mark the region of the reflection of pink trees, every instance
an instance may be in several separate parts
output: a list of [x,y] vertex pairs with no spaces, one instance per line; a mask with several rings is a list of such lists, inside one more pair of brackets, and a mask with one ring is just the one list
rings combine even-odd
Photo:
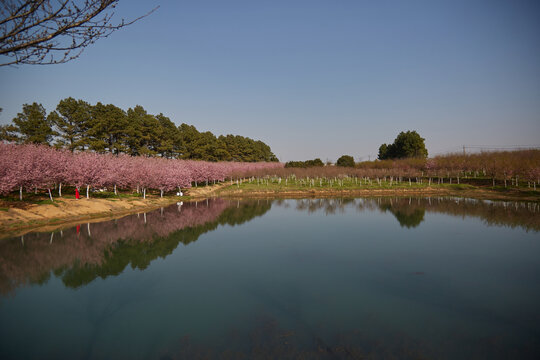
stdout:
[[173,206],[138,215],[133,215],[110,221],[98,223],[90,223],[80,227],[80,232],[75,227],[52,233],[32,233],[17,239],[4,239],[0,244],[0,293],[8,293],[18,286],[38,282],[52,271],[72,266],[76,263],[81,266],[88,265],[100,265],[104,262],[106,252],[112,248],[118,241],[127,241],[135,243],[156,241],[156,237],[166,237],[172,233],[183,229],[192,228],[216,221],[228,205],[224,200],[216,199],[203,204],[187,203],[180,207]]
[[160,190],[161,194],[174,189],[184,187],[190,187],[192,183],[198,183],[216,181],[223,181],[227,177],[232,177],[233,173],[257,169],[283,167],[281,163],[240,163],[230,162],[214,163],[202,161],[192,161],[142,157],[118,156],[88,152],[73,153],[55,149],[50,147],[33,145],[19,145],[0,143],[0,194],[6,194],[19,188],[22,199],[22,189],[49,189],[57,185],[61,196],[61,185],[70,185],[78,188],[86,187],[86,194],[88,198],[90,188],[109,186],[113,188],[136,189],[141,188],[145,197],[148,189]]

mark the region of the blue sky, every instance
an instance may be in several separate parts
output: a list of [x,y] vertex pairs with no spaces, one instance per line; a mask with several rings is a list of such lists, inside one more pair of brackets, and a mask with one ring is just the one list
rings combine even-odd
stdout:
[[184,122],[218,135],[232,133],[264,140],[282,161],[318,158],[335,161],[341,154],[351,154],[358,160],[374,159],[380,144],[392,142],[400,131],[417,130],[425,139],[430,154],[459,151],[462,145],[540,145],[540,3],[534,0],[364,1],[360,0],[186,1],[123,0],[117,8],[116,18],[134,18],[159,5],[159,9],[148,17],[88,47],[79,59],[63,65],[0,67],[0,124],[9,123],[25,103],[40,102],[51,112],[60,100],[70,96],[91,102],[112,103],[125,109],[140,104],[151,114],[163,113],[177,124]]

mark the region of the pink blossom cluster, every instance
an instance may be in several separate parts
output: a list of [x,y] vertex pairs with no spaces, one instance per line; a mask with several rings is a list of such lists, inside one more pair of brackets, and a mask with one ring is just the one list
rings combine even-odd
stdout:
[[272,168],[281,168],[284,164],[260,162],[256,163],[232,162],[213,162],[143,157],[133,157],[126,155],[99,154],[92,152],[81,152],[75,153],[46,146],[26,144],[22,145],[7,143],[0,143],[0,194],[5,194],[20,189],[32,190],[37,189],[49,189],[56,186],[67,185],[77,187],[97,188],[106,187],[117,187],[123,189],[153,189],[165,192],[180,188],[189,188],[195,183],[218,181],[223,181],[234,174],[245,173]]

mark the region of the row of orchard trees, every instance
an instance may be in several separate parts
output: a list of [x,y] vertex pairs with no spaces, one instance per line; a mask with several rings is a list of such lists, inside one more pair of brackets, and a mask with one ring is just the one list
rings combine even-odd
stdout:
[[280,163],[272,162],[245,163],[241,162],[214,162],[143,157],[134,157],[123,155],[100,154],[91,152],[74,152],[56,149],[46,146],[29,144],[21,145],[9,143],[0,143],[0,194],[5,194],[18,190],[21,198],[24,190],[47,189],[52,200],[51,188],[58,187],[60,197],[62,186],[69,185],[80,189],[85,188],[87,198],[91,188],[107,187],[113,189],[140,189],[145,197],[148,189],[160,190],[161,194],[175,189],[188,188],[197,183],[216,181],[223,181],[235,174],[284,166]]
[[349,158],[349,166],[344,167],[340,166],[302,167],[286,166],[282,169],[261,170],[255,175],[259,176],[268,175],[275,175],[283,177],[294,175],[298,178],[309,177],[326,177],[330,178],[345,176],[375,178],[393,177],[398,178],[433,178],[458,183],[464,178],[491,179],[493,186],[497,184],[512,185],[517,185],[530,182],[535,188],[540,181],[540,150],[530,149],[530,150],[487,152],[468,154],[448,154],[427,159],[421,158],[412,158],[366,161],[354,164]]
[[517,186],[520,179],[536,183],[540,182],[540,150],[531,149],[529,150],[486,152],[471,154],[451,154],[440,156],[427,160],[424,168],[431,174],[435,173],[440,176],[453,176],[459,178],[461,176],[482,176],[491,178],[495,187],[495,180],[503,181],[505,186],[511,178]]
[[512,178],[538,182],[540,178],[540,150],[530,149],[529,150],[486,152],[467,154],[446,154],[427,159],[415,158],[388,160],[367,161],[356,164],[356,169],[367,171],[377,171],[381,174],[386,175],[412,174],[416,176],[452,177],[485,177],[499,181],[507,181]]

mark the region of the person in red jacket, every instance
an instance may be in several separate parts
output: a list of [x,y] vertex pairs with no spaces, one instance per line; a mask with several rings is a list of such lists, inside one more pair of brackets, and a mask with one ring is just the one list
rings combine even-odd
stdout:
[[80,199],[80,195],[78,190],[76,187],[75,191],[75,195],[76,199]]

